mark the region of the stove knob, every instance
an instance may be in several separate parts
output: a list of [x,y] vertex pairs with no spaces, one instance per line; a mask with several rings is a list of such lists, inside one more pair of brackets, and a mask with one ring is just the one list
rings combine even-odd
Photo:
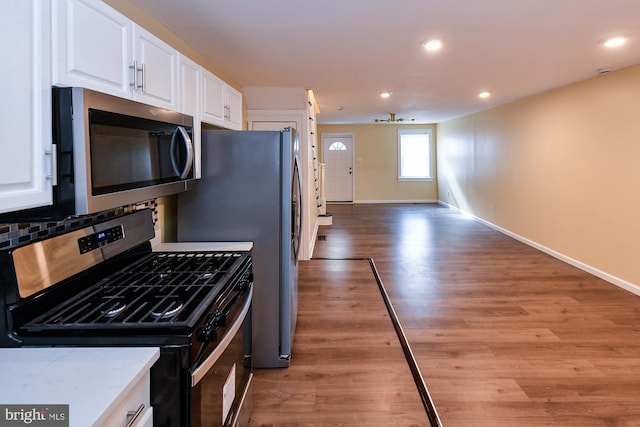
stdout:
[[242,292],[246,291],[248,287],[250,282],[247,280],[241,280],[235,285],[234,290],[238,292]]
[[225,327],[226,325],[226,317],[224,313],[216,312],[213,317],[212,325],[216,327]]
[[200,330],[198,334],[197,335],[197,340],[204,343],[209,342],[215,342],[217,339],[217,332],[216,334],[217,328],[213,325],[208,325],[201,330]]

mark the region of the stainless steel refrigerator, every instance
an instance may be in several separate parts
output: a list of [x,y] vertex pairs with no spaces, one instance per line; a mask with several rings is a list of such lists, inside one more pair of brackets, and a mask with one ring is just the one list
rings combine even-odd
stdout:
[[252,241],[253,245],[254,298],[252,308],[252,360],[254,368],[289,367],[298,307],[298,250],[300,242],[301,212],[301,188],[298,161],[298,140],[295,130],[288,128],[282,131],[239,131],[207,130],[202,132],[202,177],[192,189],[178,196],[177,241]]

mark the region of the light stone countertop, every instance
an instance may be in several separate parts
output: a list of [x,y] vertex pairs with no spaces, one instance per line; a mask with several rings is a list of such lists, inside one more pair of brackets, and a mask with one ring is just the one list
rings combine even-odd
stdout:
[[0,348],[0,405],[17,404],[69,404],[69,415],[70,427],[86,427],[101,424],[128,393],[149,370],[159,357],[159,349],[154,347],[129,348],[125,347],[107,348],[96,347],[90,348],[66,347],[26,348]]
[[152,247],[154,252],[183,252],[187,251],[191,252],[204,251],[250,251],[253,247],[253,242],[177,242],[173,243],[160,243]]

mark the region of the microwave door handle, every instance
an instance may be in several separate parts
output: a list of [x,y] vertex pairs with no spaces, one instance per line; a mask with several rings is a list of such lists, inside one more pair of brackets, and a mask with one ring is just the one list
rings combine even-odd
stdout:
[[187,153],[187,158],[184,169],[180,177],[183,179],[187,177],[193,165],[194,157],[194,150],[192,141],[184,127],[180,126],[179,125],[178,129],[182,135],[185,146]]
[[[181,126],[177,126],[173,134],[171,141],[170,150],[170,154],[172,165],[174,171],[181,179],[185,179],[191,169],[193,162],[193,147],[191,139],[185,129]],[[175,156],[175,146],[177,138],[178,132],[182,137],[184,143],[187,155],[187,159],[184,166],[184,169],[180,170],[177,160]]]

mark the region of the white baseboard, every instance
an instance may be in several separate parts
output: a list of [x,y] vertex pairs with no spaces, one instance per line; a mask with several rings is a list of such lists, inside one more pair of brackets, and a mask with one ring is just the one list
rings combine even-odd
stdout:
[[419,199],[415,200],[356,200],[352,203],[361,204],[429,204],[438,203],[438,200],[424,199]]
[[317,220],[316,221],[313,230],[310,242],[309,253],[309,258],[307,259],[299,259],[305,261],[313,258],[313,254],[315,247],[315,245],[317,238],[319,228],[319,224]]
[[473,219],[493,229],[545,253],[568,264],[573,266],[615,285],[637,295],[640,295],[640,286],[627,281],[598,269],[594,267],[576,260],[563,254],[542,245],[536,242],[519,235],[460,209],[440,200],[438,203],[444,206],[468,216]]

